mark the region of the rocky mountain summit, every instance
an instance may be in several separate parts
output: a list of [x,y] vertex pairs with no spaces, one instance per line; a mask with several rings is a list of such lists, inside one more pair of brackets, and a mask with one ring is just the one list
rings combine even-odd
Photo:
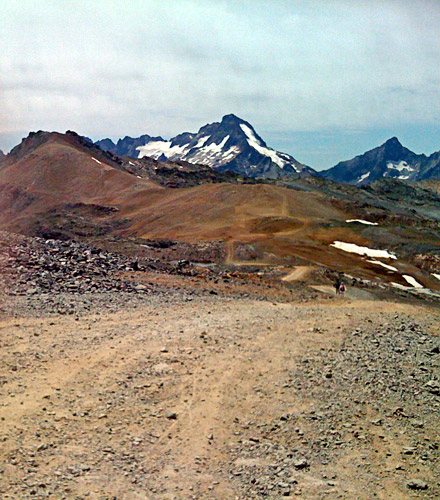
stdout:
[[354,158],[340,163],[330,169],[318,173],[319,176],[338,182],[354,184],[360,186],[365,185],[383,178],[393,178],[410,181],[418,181],[440,177],[440,152],[434,153],[428,157],[423,154],[417,154],[404,147],[397,138],[393,137],[380,146]]
[[256,132],[251,124],[232,114],[223,117],[222,121],[205,125],[196,133],[186,132],[178,135],[167,141],[161,137],[152,137],[145,135],[135,139],[127,137],[118,141],[116,145],[109,139],[100,140],[95,143],[105,150],[110,151],[118,155],[126,155],[138,158],[147,157],[163,161],[169,160],[174,161],[182,160],[195,164],[206,165],[220,171],[230,171],[252,177],[272,178],[295,177],[314,174],[314,170],[302,164],[290,155],[276,151],[268,146],[265,142]]
[[120,169],[123,162],[116,156],[113,153],[105,151],[94,143],[89,139],[80,135],[73,131],[69,130],[64,134],[57,132],[51,132],[40,130],[36,132],[32,132],[26,137],[6,155],[3,158],[5,163],[9,165],[21,160],[30,154],[34,154],[39,147],[52,143],[61,143],[66,147],[71,147],[78,151],[95,157],[94,162],[99,161],[104,162],[115,168]]

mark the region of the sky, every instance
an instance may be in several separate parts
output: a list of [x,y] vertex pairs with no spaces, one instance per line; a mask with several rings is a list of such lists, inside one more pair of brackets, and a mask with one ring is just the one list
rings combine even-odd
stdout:
[[223,115],[233,113],[251,123],[267,144],[318,170],[327,168],[377,146],[394,135],[413,152],[429,154],[440,149],[440,2],[424,0],[250,0],[93,0],[22,0],[3,2],[0,29],[0,148],[6,152],[32,130],[74,130],[95,140],[145,134],[169,138],[185,131],[194,132],[207,123],[220,121]]

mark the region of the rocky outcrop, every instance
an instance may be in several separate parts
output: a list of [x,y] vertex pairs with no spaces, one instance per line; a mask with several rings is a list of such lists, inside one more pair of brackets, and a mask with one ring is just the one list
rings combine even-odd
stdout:
[[49,292],[93,293],[107,290],[141,292],[148,291],[149,287],[144,285],[140,287],[138,283],[120,279],[117,274],[129,271],[136,271],[156,268],[154,263],[141,262],[121,255],[101,250],[92,246],[71,241],[47,240],[40,238],[30,238],[0,231],[0,266],[2,270],[2,277],[6,282],[10,293],[18,295],[34,295]]

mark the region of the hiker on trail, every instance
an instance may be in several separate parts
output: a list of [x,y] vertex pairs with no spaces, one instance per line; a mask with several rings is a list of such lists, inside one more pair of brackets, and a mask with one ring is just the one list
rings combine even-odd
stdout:
[[343,282],[342,281],[339,287],[339,293],[343,295],[344,294],[346,290],[345,286]]
[[337,295],[340,291],[340,287],[341,283],[339,278],[337,278],[334,285],[335,289],[335,292]]

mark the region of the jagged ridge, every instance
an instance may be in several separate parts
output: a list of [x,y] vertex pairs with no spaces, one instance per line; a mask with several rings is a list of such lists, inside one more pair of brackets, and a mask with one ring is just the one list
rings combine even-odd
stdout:
[[108,139],[103,139],[96,144],[119,155],[127,154],[139,158],[147,156],[162,161],[168,160],[175,161],[183,160],[195,164],[207,165],[219,171],[231,171],[251,177],[278,178],[289,176],[299,176],[315,174],[314,170],[302,164],[290,155],[276,151],[268,147],[264,141],[256,132],[251,124],[232,114],[223,117],[222,121],[205,125],[196,133],[185,132],[167,141],[161,137],[152,137],[145,135],[137,139],[127,138],[118,141],[116,145]]

